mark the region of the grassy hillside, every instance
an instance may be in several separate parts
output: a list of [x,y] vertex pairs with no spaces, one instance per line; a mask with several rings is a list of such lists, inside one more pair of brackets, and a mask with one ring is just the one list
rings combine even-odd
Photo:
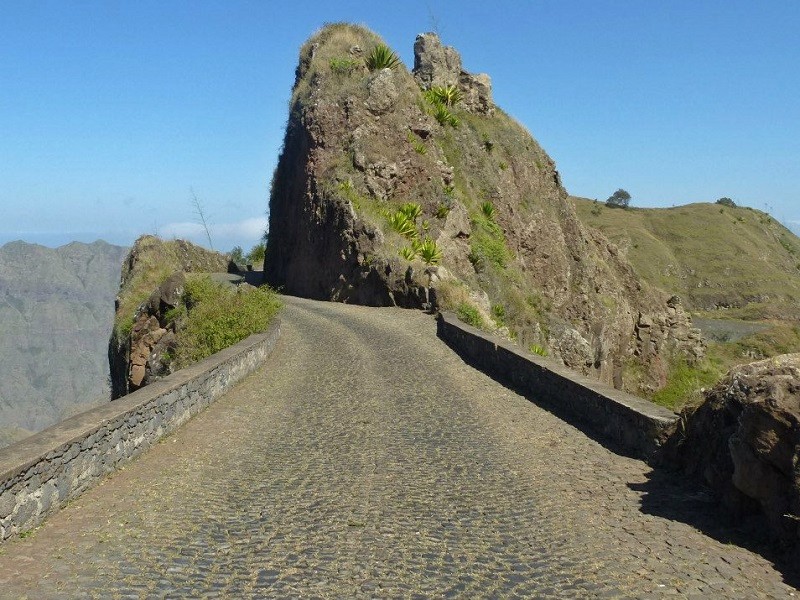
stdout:
[[604,203],[580,198],[573,198],[580,219],[586,224],[598,229],[623,250],[639,275],[652,284],[681,296],[687,306],[695,310],[713,310],[719,308],[749,308],[732,314],[759,318],[800,319],[800,239],[770,216],[760,211],[742,207],[736,208],[704,203],[661,209],[630,208],[625,210],[606,207]]
[[800,351],[800,239],[767,214],[755,209],[700,203],[666,209],[610,208],[603,203],[572,197],[579,217],[586,224],[598,229],[620,248],[640,276],[648,282],[680,296],[695,316],[694,322],[709,341],[707,358],[696,366],[679,361],[672,365],[667,385],[652,396],[655,401],[672,408],[695,404],[703,398],[699,390],[712,386],[731,366],[786,353]]

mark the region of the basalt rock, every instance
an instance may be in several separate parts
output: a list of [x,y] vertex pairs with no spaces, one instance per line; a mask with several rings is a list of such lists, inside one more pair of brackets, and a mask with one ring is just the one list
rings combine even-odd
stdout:
[[[416,38],[414,73],[403,67],[369,72],[355,46],[366,56],[381,39],[364,28],[340,24],[325,27],[301,48],[283,149],[274,175],[270,199],[270,239],[264,267],[267,282],[294,295],[379,306],[421,307],[431,302],[446,303],[456,297],[498,320],[497,329],[505,327],[523,345],[540,344],[569,366],[610,383],[627,386],[625,366],[632,361],[643,366],[651,389],[663,384],[672,353],[686,354],[691,360],[703,354],[703,345],[678,302],[642,283],[618,251],[601,233],[581,226],[553,161],[522,126],[493,105],[488,77],[471,75],[463,69],[458,51],[443,45],[433,33]],[[435,241],[450,278],[428,278],[421,258],[407,260],[415,238]],[[456,123],[438,119],[423,90],[437,85],[457,85],[462,99],[449,108]],[[404,237],[390,226],[388,217],[408,202],[420,205],[414,234]],[[355,65],[345,73],[333,67],[344,63]]]
[[800,354],[789,354],[737,367],[731,370],[706,396],[705,402],[694,412],[684,414],[685,429],[677,434],[666,447],[664,461],[677,466],[709,485],[726,507],[739,516],[761,511],[766,516],[774,534],[780,539],[793,545],[800,541]]
[[[116,301],[117,325],[112,333],[108,348],[112,399],[116,399],[147,385],[171,372],[170,363],[177,347],[176,328],[180,324],[169,314],[182,304],[186,272],[225,272],[229,267],[230,259],[225,255],[199,247],[183,240],[163,241],[153,236],[143,236],[134,243],[123,264],[119,294]],[[155,287],[146,299],[133,308],[133,314],[123,314],[127,305],[126,297],[139,293],[137,280],[145,279],[153,273],[165,271],[169,275],[154,283]],[[129,319],[133,322],[128,329],[120,326]]]

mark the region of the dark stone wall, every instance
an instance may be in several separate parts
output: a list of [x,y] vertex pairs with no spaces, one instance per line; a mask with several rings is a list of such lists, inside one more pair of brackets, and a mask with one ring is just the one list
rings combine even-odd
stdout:
[[612,446],[616,450],[638,458],[651,459],[675,428],[678,417],[673,412],[640,398],[587,378],[562,366],[532,355],[524,354],[517,348],[459,321],[455,315],[443,312],[438,319],[438,335],[469,364],[580,428],[600,441]]
[[0,541],[30,530],[37,526],[49,515],[91,487],[103,477],[147,449],[159,439],[184,423],[224,393],[237,382],[260,366],[273,349],[280,335],[280,322],[276,321],[265,333],[255,335],[204,360],[129,394],[123,398],[71,418],[0,451]]

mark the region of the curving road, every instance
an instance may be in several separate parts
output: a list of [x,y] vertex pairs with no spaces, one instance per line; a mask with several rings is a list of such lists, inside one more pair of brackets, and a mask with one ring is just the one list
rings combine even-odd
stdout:
[[415,311],[367,308],[287,299],[283,337],[263,368],[173,435],[56,515],[31,536],[0,546],[0,598],[158,597],[452,598],[609,597],[788,597],[795,592],[764,557],[724,541],[725,531],[715,529],[710,503],[667,478],[654,476],[644,463],[613,454],[572,427],[466,365],[436,338],[434,318]]

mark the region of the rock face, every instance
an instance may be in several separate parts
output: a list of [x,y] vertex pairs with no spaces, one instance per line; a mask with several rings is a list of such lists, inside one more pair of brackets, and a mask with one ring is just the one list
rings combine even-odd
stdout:
[[687,424],[683,435],[677,435],[667,448],[667,460],[678,465],[690,474],[700,478],[712,488],[728,508],[739,514],[760,510],[766,515],[775,534],[786,542],[797,543],[800,535],[800,354],[789,354],[733,368],[722,381],[706,394],[706,400],[693,414],[686,416]]
[[180,240],[166,242],[152,236],[143,236],[137,240],[124,261],[119,294],[116,301],[117,323],[108,346],[112,399],[117,399],[170,373],[170,357],[174,356],[176,345],[176,327],[180,324],[168,314],[180,306],[187,272],[224,272],[228,269],[229,257]]
[[[270,237],[264,276],[272,286],[300,296],[371,305],[424,306],[434,295],[438,303],[459,297],[483,311],[471,298],[486,296],[497,326],[523,343],[546,346],[552,355],[577,370],[623,387],[629,364],[644,365],[650,386],[663,385],[670,353],[702,354],[703,346],[678,302],[669,305],[667,295],[643,286],[613,245],[600,233],[581,226],[553,162],[524,128],[493,105],[489,77],[465,72],[459,54],[430,33],[416,38],[414,73],[402,66],[370,72],[362,60],[381,39],[363,28],[341,24],[325,27],[302,47],[282,153],[273,180],[270,201]],[[442,253],[441,263],[453,277],[444,280],[427,276],[424,261],[406,258],[410,241],[389,225],[389,217],[409,201],[422,210],[414,222],[416,237],[433,241]],[[457,126],[440,119],[423,90],[438,85],[456,85],[462,99],[449,107]],[[351,65],[345,72],[336,65]]]
[[463,95],[463,104],[466,109],[476,113],[489,114],[493,113],[494,109],[492,98],[491,81],[487,74],[471,74],[463,70],[460,55],[455,48],[442,45],[438,35],[431,33],[417,35],[414,47],[415,60],[414,65],[414,77],[423,89],[428,89],[433,86],[441,86],[454,85],[458,86]]

